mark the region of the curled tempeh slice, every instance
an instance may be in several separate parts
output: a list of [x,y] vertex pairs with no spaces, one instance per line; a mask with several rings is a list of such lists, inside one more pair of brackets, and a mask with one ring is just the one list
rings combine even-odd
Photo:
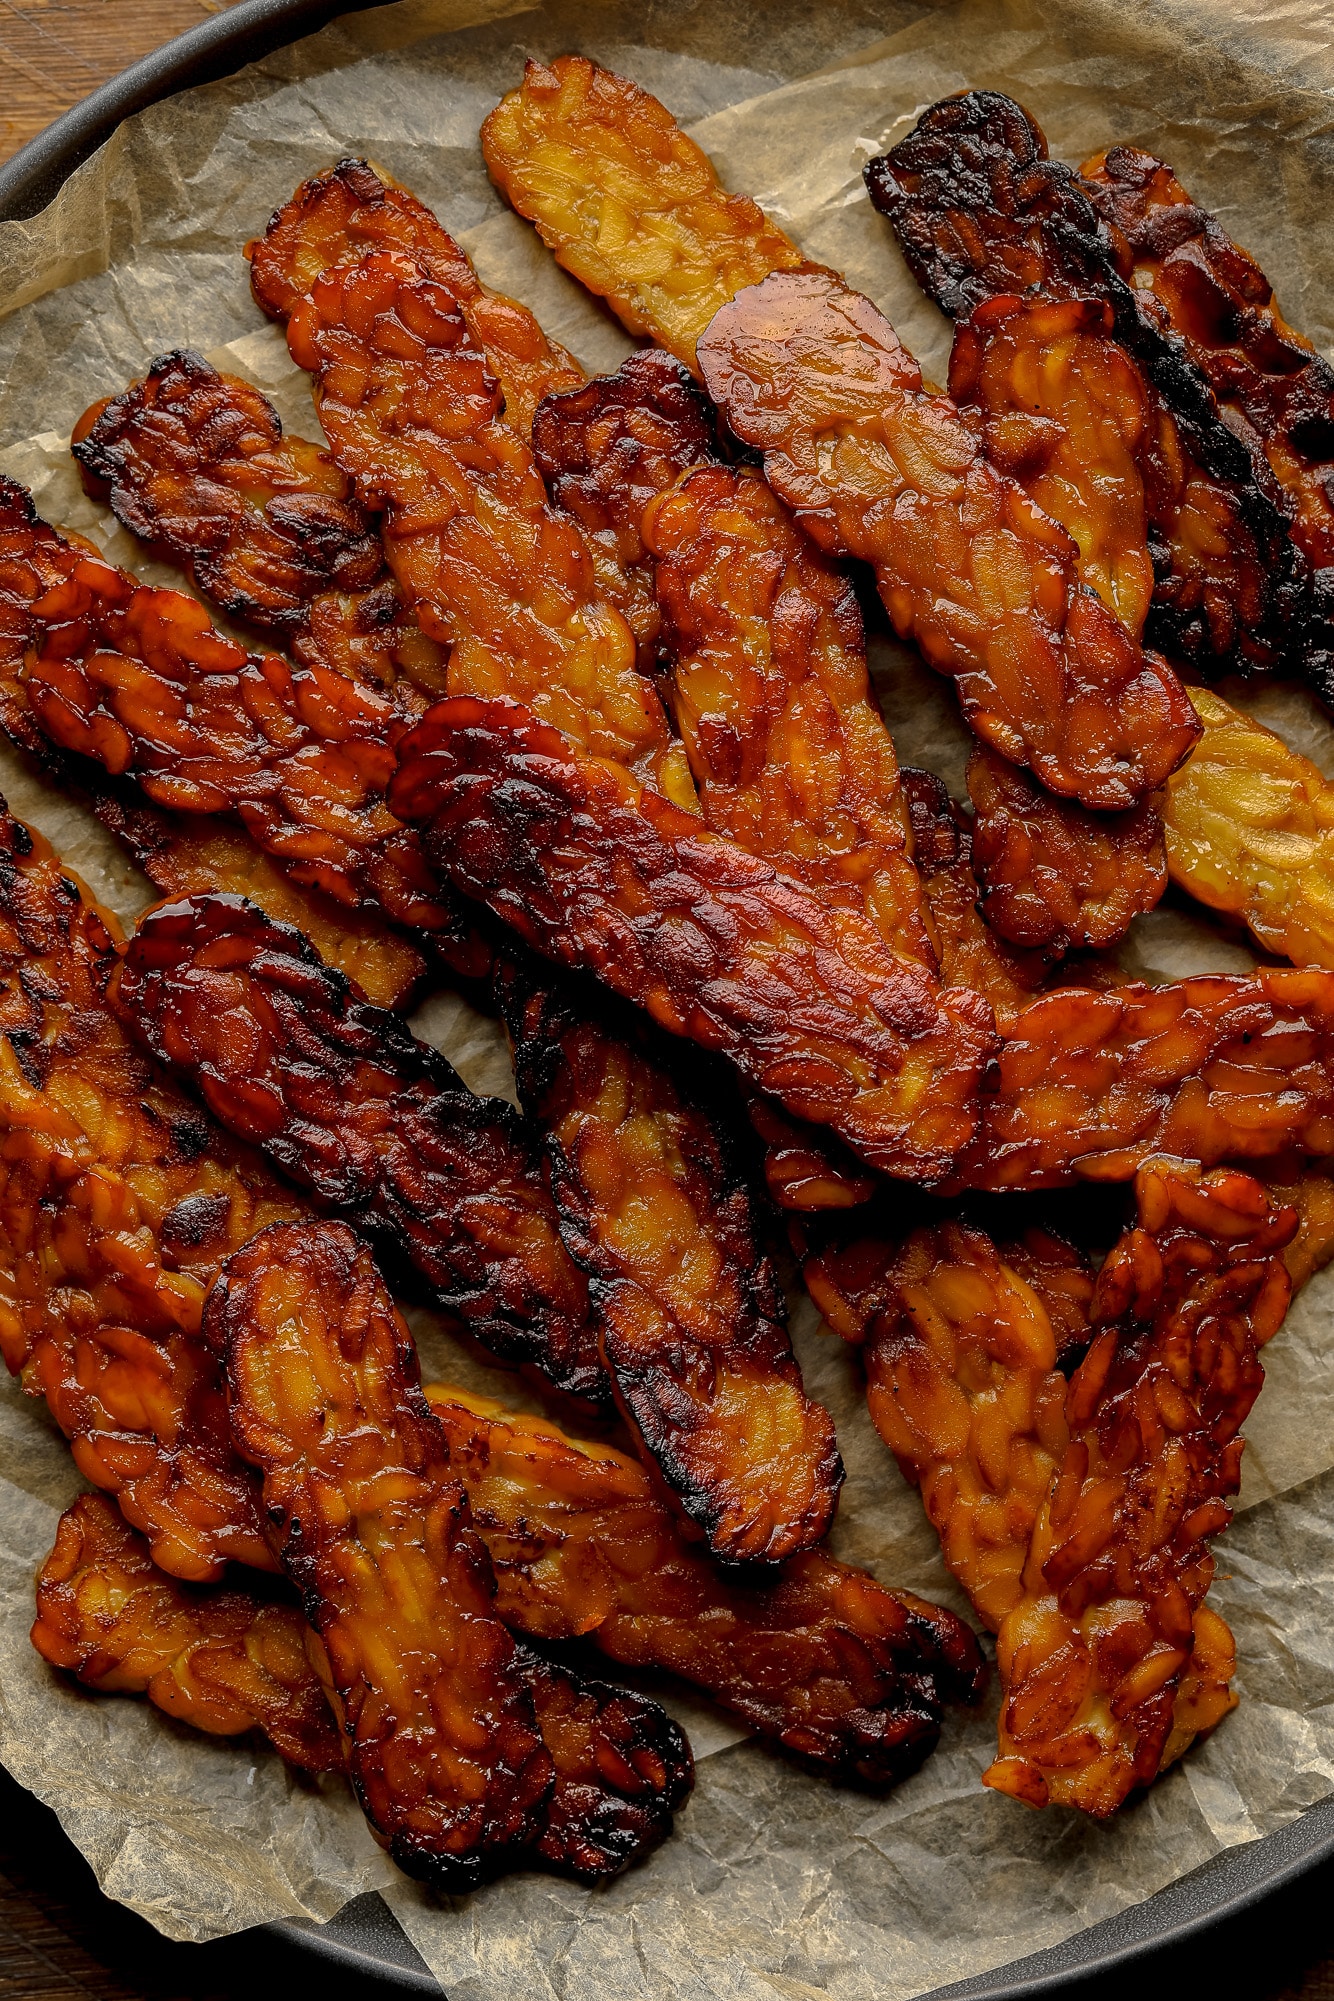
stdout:
[[1329,492],[1334,460],[1334,369],[1305,336],[1284,321],[1268,280],[1253,258],[1230,238],[1218,219],[1193,201],[1168,165],[1137,148],[1116,146],[1085,164],[1081,178],[1118,247],[1118,262],[1144,312],[1157,309],[1195,367],[1208,382],[1232,430],[1257,443],[1284,495],[1291,519],[1291,537],[1311,566],[1311,619],[1301,642],[1307,668],[1324,700],[1334,692],[1334,499]]
[[341,1738],[306,1647],[309,1629],[297,1606],[240,1590],[188,1587],[156,1566],[146,1544],[105,1496],[83,1493],[61,1516],[53,1549],[38,1574],[32,1643],[51,1665],[71,1672],[85,1685],[106,1692],[141,1694],[167,1714],[213,1735],[236,1735],[258,1727],[288,1762],[315,1773],[343,1769]]
[[322,664],[353,678],[389,688],[401,677],[434,693],[444,693],[444,650],[420,631],[388,576],[376,527],[325,448],[285,434],[271,402],[240,378],[222,375],[199,354],[184,349],[155,359],[145,377],[86,411],[73,432],[72,448],[90,492],[108,501],[124,527],[186,566],[202,594],[221,610],[271,634],[303,664]]
[[957,320],[999,297],[1033,293],[1046,300],[1078,300],[1110,307],[1115,338],[1138,362],[1145,378],[1149,424],[1138,454],[1152,524],[1156,573],[1148,636],[1170,653],[1205,669],[1229,663],[1272,668],[1290,648],[1302,651],[1303,568],[1288,537],[1282,496],[1262,453],[1225,421],[1207,381],[1155,310],[1130,283],[1122,247],[1099,218],[1097,187],[1047,155],[1046,139],[1026,110],[1000,92],[969,91],[929,107],[909,135],[865,168],[871,198],[893,225],[911,268],[928,295]]
[[574,1442],[544,1420],[520,1415],[446,1385],[428,1385],[426,1394],[442,1423],[496,1569],[500,1613],[515,1628],[557,1641],[582,1636],[614,1662],[671,1672],[708,1691],[754,1728],[818,1771],[885,1787],[915,1770],[937,1740],[943,1704],[976,1700],[985,1675],[973,1635],[954,1615],[887,1587],[816,1548],[792,1559],[763,1583],[738,1581],[685,1541],[642,1468],[612,1447]]
[[274,1562],[251,1485],[233,1459],[217,1366],[199,1341],[202,1304],[222,1258],[259,1228],[298,1212],[260,1159],[219,1132],[199,1108],[156,1074],[118,1024],[104,998],[119,928],[63,871],[45,843],[7,815],[0,822],[0,967],[0,1116],[3,1201],[0,1205],[0,1353],[29,1394],[44,1397],[85,1478],[115,1494],[162,1566],[187,1579],[216,1579],[229,1559],[272,1569]]
[[435,864],[548,955],[593,972],[672,1031],[727,1054],[749,1082],[813,1123],[828,1124],[874,1167],[902,1174],[940,1175],[971,1133],[977,1077],[994,1041],[989,1008],[970,992],[940,991],[920,967],[893,955],[860,913],[828,908],[758,858],[700,829],[699,822],[614,767],[587,757],[515,704],[459,699],[438,705],[405,743],[393,793],[396,810],[426,827],[425,842]]
[[1023,1594],[1000,1626],[996,1651],[1005,1691],[998,1753],[984,1781],[1033,1805],[1064,1804],[1104,1817],[1158,1772],[1173,1729],[1176,1701],[1194,1649],[1195,1615],[1213,1577],[1209,1541],[1227,1526],[1240,1475],[1241,1427],[1264,1378],[1257,1351],[1281,1323],[1292,1289],[1281,1251],[1298,1226],[1295,1211],[1274,1206],[1259,1183],[1226,1169],[1205,1177],[1194,1164],[1159,1158],[1146,1163],[1136,1180],[1140,1222],[1112,1251],[1098,1278],[1091,1315],[1094,1342],[1070,1381],[1063,1410],[1070,1437],[1034,1530],[1023,1575]]
[[505,1360],[530,1364],[567,1393],[602,1398],[607,1394],[585,1279],[566,1251],[542,1171],[540,1137],[508,1102],[471,1093],[444,1058],[414,1037],[399,1017],[365,1003],[298,933],[232,895],[205,895],[158,907],[136,929],[111,991],[122,1020],[160,1060],[196,1089],[223,1126],[256,1146],[323,1206],[370,1231],[425,1278],[433,1302]]
[[891,947],[935,967],[922,919],[920,884],[910,858],[894,748],[870,689],[860,611],[851,584],[806,539],[755,472],[722,464],[710,441],[710,412],[682,364],[652,351],[630,357],[615,374],[545,403],[535,423],[535,450],[557,500],[613,538],[625,557],[651,570],[662,624],[667,698],[683,739],[706,824],[782,868],[824,899],[863,910]]
[[348,1740],[348,1773],[374,1831],[405,1871],[459,1891],[514,1863],[536,1837],[554,1776],[509,1634],[495,1614],[492,1574],[441,1432],[421,1396],[410,1338],[383,1291],[370,1256],[344,1224],[287,1225],[261,1233],[228,1261],[209,1301],[209,1340],[226,1358],[231,1424],[237,1448],[262,1474],[264,1507],[274,1522],[284,1562],[325,1650],[329,1690]]
[[722,307],[698,345],[706,384],[739,438],[763,451],[766,477],[825,549],[872,562],[882,598],[899,632],[916,640],[929,664],[954,680],[965,716],[978,735],[1014,762],[1029,765],[1051,790],[1101,810],[1131,807],[1181,763],[1198,734],[1198,723],[1174,671],[1156,655],[1143,653],[1100,599],[1078,580],[1075,543],[990,461],[976,432],[948,399],[923,388],[920,369],[872,303],[825,271],[775,274]]
[[977,1137],[961,1158],[949,1187],[1055,1188],[1079,1180],[1129,1180],[1150,1155],[1162,1152],[1204,1163],[1324,1156],[1334,1150],[1334,977],[1320,969],[1262,968],[1250,976],[1199,976],[1153,988],[1136,983],[1101,991],[1074,986],[1039,997],[1010,1020],[984,1096]]
[[832,1521],[842,1476],[832,1420],[805,1392],[789,1340],[778,1277],[761,1241],[726,1076],[714,1077],[698,1053],[653,1048],[648,1061],[635,1021],[617,1021],[596,990],[554,990],[543,969],[528,962],[502,966],[497,985],[513,1043],[520,1098],[549,1134],[552,1191],[568,1244],[589,1276],[602,1351],[614,1393],[647,1466],[659,1473],[673,1499],[721,1560],[775,1562],[820,1541]]

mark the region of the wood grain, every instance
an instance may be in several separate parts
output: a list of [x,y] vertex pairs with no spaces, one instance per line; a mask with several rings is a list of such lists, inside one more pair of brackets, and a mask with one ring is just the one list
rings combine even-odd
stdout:
[[63,112],[141,56],[230,4],[232,0],[0,0],[0,161],[4,161]]

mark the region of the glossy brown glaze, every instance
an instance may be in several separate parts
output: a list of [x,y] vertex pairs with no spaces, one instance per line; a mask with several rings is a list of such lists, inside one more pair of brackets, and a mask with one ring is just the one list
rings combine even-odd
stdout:
[[940,990],[920,966],[893,956],[861,914],[828,907],[735,845],[700,831],[698,821],[607,764],[593,761],[515,704],[458,700],[438,705],[405,743],[393,794],[396,810],[423,825],[428,851],[438,867],[546,954],[592,972],[674,1032],[729,1055],[748,1082],[806,1120],[829,1125],[872,1165],[890,1173],[940,1174],[971,1133],[976,1080],[993,1042],[990,1010],[971,993]]

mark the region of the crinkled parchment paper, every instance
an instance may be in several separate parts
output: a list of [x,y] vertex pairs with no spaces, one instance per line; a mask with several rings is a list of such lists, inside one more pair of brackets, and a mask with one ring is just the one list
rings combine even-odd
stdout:
[[[49,517],[94,535],[118,561],[139,562],[126,537],[78,492],[65,445],[73,419],[164,349],[189,342],[264,385],[295,429],[313,429],[306,385],[250,302],[238,249],[302,177],[345,151],[370,153],[433,204],[491,282],[524,297],[591,368],[614,365],[629,344],[489,190],[476,142],[477,123],[530,56],[582,49],[654,88],[714,155],[729,185],[755,193],[813,255],[839,266],[884,307],[935,378],[944,375],[949,334],[914,286],[862,190],[861,167],[939,95],[973,83],[1011,90],[1035,110],[1059,155],[1076,161],[1117,138],[1158,148],[1267,265],[1290,315],[1328,349],[1334,333],[1332,38],[1324,0],[1241,0],[1224,8],[1181,0],[1070,0],[1048,20],[1021,0],[935,8],[904,0],[757,6],[740,1],[411,0],[348,20],[244,72],[132,119],[35,221],[0,226],[0,466],[30,482]],[[1253,1418],[1240,1516],[1220,1548],[1215,1600],[1239,1637],[1241,1707],[1202,1748],[1107,1828],[1025,1809],[977,1784],[994,1742],[994,1712],[949,1722],[939,1754],[888,1800],[875,1801],[801,1776],[703,1705],[676,1700],[701,1758],[696,1792],[668,1846],[620,1881],[592,1892],[537,1876],[511,1878],[467,1900],[442,1900],[397,1876],[375,1848],[341,1783],[300,1781],[264,1749],[203,1739],[134,1701],[84,1695],[53,1676],[28,1647],[32,1574],[78,1481],[44,1414],[7,1385],[0,1406],[0,1760],[56,1811],[107,1889],[175,1937],[203,1938],[283,1915],[330,1916],[349,1895],[378,1887],[454,2001],[588,2001],[907,1997],[1040,1949],[1145,1897],[1221,1850],[1277,1828],[1334,1787],[1334,1274],[1310,1285],[1267,1354],[1269,1381]],[[834,1544],[881,1575],[959,1605],[920,1510],[867,1421],[851,1358],[800,1302],[794,1327],[810,1385],[835,1410],[849,1476]],[[874,669],[901,753],[960,785],[964,743],[946,686],[881,638]],[[2,788],[109,901],[132,918],[150,891],[93,822],[9,759],[0,759]],[[1244,943],[1175,906],[1138,921],[1126,965],[1151,977],[1252,964]],[[439,995],[417,1021],[480,1088],[513,1089],[496,1030],[452,996]],[[1334,726],[1294,689],[1232,691],[1334,774]],[[523,1398],[420,1318],[427,1375],[451,1373]]]

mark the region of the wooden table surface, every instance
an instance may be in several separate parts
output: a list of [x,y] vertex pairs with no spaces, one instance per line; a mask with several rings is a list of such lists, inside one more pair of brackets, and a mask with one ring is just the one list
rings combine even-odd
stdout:
[[[364,1984],[339,1982],[263,1934],[201,1947],[173,1945],[125,1910],[101,1897],[90,1872],[48,1811],[0,1771],[0,2001],[228,2001],[254,2001],[316,1987],[322,2001],[368,1992]],[[0,161],[6,159],[65,110],[137,58],[228,4],[229,0],[0,0]],[[1222,2001],[1334,2001],[1334,1959],[1326,1958],[1334,1928],[1334,1867],[1307,1878],[1255,1916],[1235,1920],[1202,1943],[1141,1971],[1079,1989],[1084,2001],[1122,2001],[1132,1983],[1137,2001],[1179,2001],[1184,1992]]]

